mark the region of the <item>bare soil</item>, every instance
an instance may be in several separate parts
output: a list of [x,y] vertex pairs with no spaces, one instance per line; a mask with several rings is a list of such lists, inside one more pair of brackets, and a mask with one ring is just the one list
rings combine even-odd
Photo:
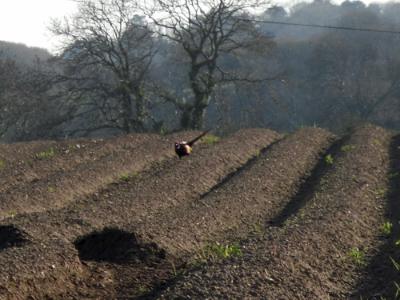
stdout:
[[[12,269],[4,270],[0,277],[0,286],[4,286],[8,295],[16,293],[21,297],[26,294],[40,298],[46,296],[67,297],[62,286],[69,287],[65,282],[75,278],[80,279],[74,284],[85,290],[93,290],[93,287],[85,289],[86,282],[92,277],[96,277],[96,285],[100,282],[116,284],[113,280],[108,281],[108,277],[103,278],[103,274],[108,274],[107,270],[96,271],[97,265],[86,268],[85,264],[77,264],[81,255],[76,248],[84,235],[92,236],[94,232],[113,227],[117,231],[125,232],[124,228],[134,220],[140,220],[155,211],[189,201],[206,192],[278,138],[278,134],[269,130],[253,130],[242,131],[213,145],[196,145],[195,152],[191,157],[181,160],[175,158],[151,165],[148,171],[133,174],[128,178],[124,178],[89,196],[78,199],[64,209],[18,216],[5,220],[6,227],[11,224],[31,237],[32,242],[21,248],[8,248],[0,254],[0,263],[4,257],[5,261],[12,259],[7,255],[14,256],[13,260],[23,268],[35,270],[36,256],[48,258],[40,264],[40,269],[34,272],[44,272],[43,281],[47,282],[49,277],[58,279],[51,283],[53,287],[58,286],[57,293],[42,286],[44,282],[30,279],[30,273],[18,272],[15,279],[17,285],[25,285],[28,290],[13,290],[13,281],[8,280]],[[112,248],[115,244],[108,235],[104,237],[104,243]],[[238,147],[241,141],[243,146]],[[110,296],[112,290],[107,292]]]
[[181,256],[187,253],[192,253],[204,247],[210,241],[218,241],[232,231],[236,237],[244,236],[255,227],[263,223],[266,214],[272,216],[280,212],[299,188],[302,182],[312,171],[318,162],[320,157],[334,140],[334,135],[320,129],[307,128],[300,130],[272,145],[236,173],[226,182],[194,201],[177,206],[171,209],[163,210],[139,223],[133,222],[131,226],[143,239],[154,241],[162,248],[177,256]]
[[[373,125],[366,125],[341,138],[321,129],[305,128],[285,136],[266,129],[246,129],[212,144],[196,143],[193,155],[180,160],[173,153],[173,140],[194,138],[199,132],[178,133],[172,136],[135,135],[106,140],[79,140],[84,147],[73,149],[77,142],[41,142],[0,145],[1,172],[0,223],[0,299],[298,299],[395,299],[395,282],[400,282],[399,274],[390,258],[400,263],[400,254],[396,245],[400,233],[398,196],[400,165],[400,137]],[[216,246],[226,249],[234,245],[237,253],[215,253]],[[385,233],[382,225],[386,222],[394,225]],[[48,156],[41,154],[51,148],[55,154]]]
[[[372,258],[381,247],[385,240],[381,227],[386,220],[385,211],[387,204],[385,196],[390,188],[387,178],[390,170],[390,148],[391,134],[380,128],[368,126],[355,131],[338,154],[333,157],[332,168],[322,177],[313,189],[309,191],[312,195],[299,211],[285,220],[281,227],[267,227],[264,236],[249,238],[242,242],[243,256],[234,258],[229,261],[209,263],[186,273],[162,294],[160,298],[174,298],[180,296],[200,298],[218,298],[222,296],[229,298],[298,299],[360,299],[359,282],[366,278],[371,270]],[[369,294],[364,291],[364,299],[377,299],[381,296],[393,300],[395,294],[386,295],[380,294]],[[392,283],[385,282],[386,287]]]
[[[131,135],[123,137],[101,140],[79,140],[59,142],[46,142],[21,144],[1,145],[0,148],[3,166],[0,170],[1,174],[0,201],[0,218],[12,217],[20,213],[40,211],[59,208],[65,206],[79,196],[92,193],[124,174],[141,171],[152,162],[171,157],[173,153],[165,139],[155,135]],[[143,147],[147,149],[158,149],[151,152],[143,151]]]

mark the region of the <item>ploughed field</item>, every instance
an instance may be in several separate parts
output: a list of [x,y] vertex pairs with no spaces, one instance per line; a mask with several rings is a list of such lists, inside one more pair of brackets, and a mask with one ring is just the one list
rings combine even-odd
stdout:
[[354,129],[344,136],[337,136],[320,128],[304,128],[285,135],[266,129],[246,129],[217,140],[208,135],[196,145],[191,156],[178,159],[173,152],[173,140],[190,139],[200,132],[183,132],[163,137],[149,134],[139,134],[101,140],[48,141],[0,145],[0,299],[297,299],[394,299],[400,295],[400,135],[369,124]]

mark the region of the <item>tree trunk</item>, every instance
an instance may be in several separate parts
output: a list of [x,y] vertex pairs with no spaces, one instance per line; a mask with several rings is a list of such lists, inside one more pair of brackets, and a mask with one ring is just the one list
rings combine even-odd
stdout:
[[195,108],[192,114],[191,127],[191,129],[199,130],[203,128],[204,123],[205,111],[205,107],[200,106]]
[[209,102],[209,98],[208,94],[204,93],[198,93],[195,97],[195,101],[191,117],[191,129],[199,130],[203,128],[206,109],[208,106]]
[[132,98],[129,87],[123,85],[122,90],[121,100],[122,102],[122,107],[121,116],[123,125],[123,129],[125,133],[129,133],[132,132],[135,127],[134,120],[132,113]]
[[185,129],[192,129],[192,113],[193,107],[191,106],[186,106],[182,111],[182,113],[180,123],[182,128]]
[[[140,87],[137,89],[135,89],[136,103],[135,101],[136,111],[136,121],[135,119],[136,127],[136,131],[143,132],[145,131],[145,120],[146,116],[145,101],[143,93]],[[130,118],[134,119],[133,114]]]
[[[128,86],[124,86],[122,96],[122,110],[121,115],[123,126],[124,132],[129,133],[134,131],[137,132],[144,132],[145,130],[146,109],[145,104],[145,100],[144,95],[140,87],[132,89]],[[134,104],[134,109],[132,108]]]
[[126,133],[132,132],[131,131],[132,126],[131,121],[131,114],[130,109],[131,111],[131,106],[128,100],[125,96],[122,100],[122,110],[121,115],[123,126],[123,131]]

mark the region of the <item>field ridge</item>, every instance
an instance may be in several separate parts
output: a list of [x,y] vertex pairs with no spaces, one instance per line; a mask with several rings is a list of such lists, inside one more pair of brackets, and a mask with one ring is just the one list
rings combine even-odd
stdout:
[[355,128],[344,136],[337,136],[321,128],[303,128],[285,135],[266,129],[243,129],[230,136],[196,144],[192,155],[179,160],[173,152],[173,141],[195,137],[199,132],[182,132],[167,136],[140,134],[100,140],[49,141],[0,145],[0,190],[0,299],[169,299],[184,298],[351,299],[395,298],[395,283],[400,283],[400,275],[390,258],[400,263],[400,254],[396,243],[400,237],[399,213],[400,135],[377,126],[367,124]]

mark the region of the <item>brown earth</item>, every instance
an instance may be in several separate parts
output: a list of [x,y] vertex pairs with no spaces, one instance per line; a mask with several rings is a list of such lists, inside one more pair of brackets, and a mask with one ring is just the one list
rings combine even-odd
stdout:
[[81,139],[57,142],[53,141],[9,144],[0,144],[0,219],[14,216],[19,213],[40,211],[63,207],[75,199],[85,195],[91,195],[108,184],[116,181],[120,178],[136,174],[152,166],[152,163],[160,162],[175,155],[171,146],[176,139],[190,139],[199,134],[199,132],[182,132],[164,137],[147,134],[137,134],[106,139],[85,140]]
[[[64,283],[73,277],[80,278],[92,277],[90,273],[85,277],[84,267],[78,264],[79,258],[77,251],[72,243],[82,235],[107,227],[118,226],[120,232],[124,233],[122,228],[134,220],[140,220],[155,211],[189,201],[208,191],[215,185],[280,136],[269,130],[252,130],[241,131],[229,138],[224,139],[212,146],[198,147],[193,155],[187,159],[181,160],[175,158],[153,165],[149,170],[139,174],[134,174],[125,181],[113,184],[102,190],[79,200],[62,210],[25,215],[11,219],[6,220],[6,226],[12,225],[22,231],[31,238],[32,242],[20,248],[8,248],[0,254],[0,262],[6,263],[7,260],[19,261],[16,267],[33,270],[32,272],[20,271],[11,282],[8,277],[16,270],[6,268],[0,275],[0,286],[4,287],[8,296],[18,292],[20,297],[29,294],[39,297],[55,295],[53,290],[48,290],[45,286],[51,277],[55,279],[50,285],[57,288],[58,295],[64,292],[63,285],[68,290],[69,285]],[[36,256],[48,258],[39,264],[40,269],[36,270]],[[32,274],[44,272],[43,278],[31,278]],[[26,291],[21,289],[15,290],[14,286],[26,286]],[[108,240],[104,237],[106,245]]]
[[366,267],[363,276],[359,278],[355,286],[356,294],[356,298],[371,299],[375,298],[380,299],[392,299],[398,292],[397,286],[400,282],[400,272],[399,265],[394,265],[400,261],[400,254],[398,241],[400,236],[400,225],[399,221],[400,215],[400,204],[399,200],[400,190],[399,178],[400,172],[400,135],[396,135],[392,140],[390,147],[390,171],[387,175],[387,179],[389,183],[389,188],[386,194],[387,201],[385,204],[385,222],[393,223],[392,234],[384,234],[380,243],[376,245],[371,249],[372,257]]
[[198,250],[205,246],[208,241],[220,240],[229,231],[234,231],[235,236],[245,235],[256,226],[262,223],[266,213],[273,216],[280,212],[291,197],[295,194],[304,178],[308,176],[316,165],[321,155],[333,141],[333,135],[320,129],[307,128],[302,129],[274,144],[233,176],[226,182],[195,201],[177,206],[171,209],[161,211],[142,222],[130,224],[136,233],[147,240],[155,241],[160,247],[178,256]]
[[[19,213],[40,211],[52,208],[58,208],[66,205],[78,196],[92,193],[126,173],[137,172],[141,171],[152,162],[164,159],[173,155],[170,146],[171,140],[168,144],[165,139],[155,135],[132,135],[123,137],[103,140],[77,140],[65,142],[47,142],[20,144],[0,145],[1,159],[3,166],[0,170],[1,174],[0,201],[0,218],[12,217]],[[144,152],[142,146],[146,149],[158,149],[153,152]]]
[[[213,187],[211,191],[202,195],[194,201],[187,201],[173,207],[168,207],[137,221],[131,220],[127,227],[139,238],[142,244],[156,243],[159,248],[171,255],[169,264],[163,264],[153,267],[152,273],[171,273],[172,264],[178,267],[184,257],[190,257],[211,241],[219,241],[226,235],[228,231],[234,229],[236,237],[239,233],[238,227],[241,226],[241,234],[246,234],[258,223],[261,211],[266,208],[270,209],[271,214],[283,206],[287,198],[294,193],[301,181],[318,161],[320,154],[332,141],[333,136],[325,131],[314,129],[304,129],[291,136],[268,147],[255,158],[221,184]],[[126,297],[141,294],[137,287],[140,283],[141,290],[150,288],[145,281],[135,282],[136,278],[137,265],[132,265],[131,270],[126,266],[122,268],[107,265],[107,270],[113,270],[116,278],[131,278],[131,282],[123,280],[124,284],[116,288],[118,297]],[[262,197],[267,190],[272,197]],[[295,164],[290,160],[295,159]]]
[[[394,298],[393,282],[400,282],[389,256],[400,262],[400,256],[395,245],[400,233],[398,194],[399,152],[400,138],[378,127],[368,125],[356,129],[352,134],[339,139],[328,132],[315,128],[305,128],[284,137],[270,130],[258,129],[243,130],[214,144],[198,144],[192,156],[180,160],[175,157],[171,145],[174,139],[183,137],[189,139],[199,133],[188,132],[166,137],[151,135],[135,135],[107,140],[79,141],[86,146],[69,151],[77,142],[42,142],[0,145],[0,170],[5,191],[10,195],[0,199],[0,216],[7,217],[0,222],[0,299],[218,299],[361,299]],[[11,198],[16,201],[17,213],[10,215],[10,208],[1,205]],[[383,235],[382,224],[391,221],[392,231]],[[142,152],[143,146],[158,148],[157,152]],[[54,155],[37,155],[53,147]],[[58,187],[49,194],[48,185]]]
[[[385,194],[389,189],[387,177],[390,170],[389,144],[392,136],[383,129],[370,126],[356,130],[338,154],[334,156],[331,170],[321,177],[314,189],[309,191],[312,195],[301,209],[294,215],[285,220],[280,228],[267,228],[264,236],[250,238],[242,243],[243,256],[234,258],[229,261],[210,263],[189,272],[180,278],[175,284],[162,294],[161,298],[173,298],[181,296],[199,298],[218,298],[222,296],[228,298],[297,299],[361,299],[357,282],[367,275],[369,262],[384,241],[381,226],[386,221],[385,212],[386,203]],[[380,296],[394,297],[393,293],[389,295],[369,294],[364,293],[364,300]]]

